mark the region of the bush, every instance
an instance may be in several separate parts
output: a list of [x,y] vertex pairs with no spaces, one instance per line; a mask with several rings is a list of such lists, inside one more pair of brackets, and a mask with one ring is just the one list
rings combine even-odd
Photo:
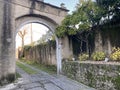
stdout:
[[80,54],[79,56],[79,60],[82,61],[86,60],[90,57],[89,56],[88,54]]
[[116,60],[120,60],[120,48],[119,47],[117,48],[113,48],[112,53],[110,56],[110,59],[118,61]]
[[105,53],[103,52],[96,52],[92,54],[92,59],[98,61],[106,59],[105,58]]

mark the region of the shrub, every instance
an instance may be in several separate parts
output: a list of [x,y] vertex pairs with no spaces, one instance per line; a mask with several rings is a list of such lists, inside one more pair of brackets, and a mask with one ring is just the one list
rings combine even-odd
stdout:
[[90,57],[89,56],[88,54],[80,54],[79,56],[79,60],[82,61],[86,60]]
[[105,53],[103,52],[96,52],[92,54],[92,59],[98,61],[106,59],[105,58]]
[[117,48],[113,48],[112,53],[110,56],[111,59],[114,60],[120,60],[120,48],[119,47]]

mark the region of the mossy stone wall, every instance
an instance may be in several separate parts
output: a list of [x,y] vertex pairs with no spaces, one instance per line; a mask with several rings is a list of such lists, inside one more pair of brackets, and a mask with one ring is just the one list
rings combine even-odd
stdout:
[[[41,44],[36,46],[30,47],[27,46],[27,48],[24,48],[24,54],[25,55],[23,55],[26,60],[31,60],[38,63],[48,65],[56,65],[57,61],[56,60],[56,42],[55,41],[51,41],[44,44]],[[20,51],[19,53],[23,53],[23,52]]]
[[79,62],[75,61],[64,61],[63,64],[63,69],[62,67],[63,73],[64,75],[68,76],[68,77],[73,79],[84,84],[88,85],[88,86],[96,88],[98,90],[120,90],[120,64],[115,64],[117,65],[111,64],[104,64],[106,63],[102,64],[88,63]]

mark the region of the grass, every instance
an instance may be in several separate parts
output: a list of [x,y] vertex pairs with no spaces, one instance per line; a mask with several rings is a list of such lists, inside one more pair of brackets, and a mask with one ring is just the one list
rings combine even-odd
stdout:
[[50,74],[56,74],[56,67],[54,66],[46,65],[34,63],[33,64],[29,64],[37,68]]
[[52,65],[46,65],[37,63],[32,61],[33,60],[29,60],[21,59],[23,60],[19,60],[26,63],[34,67],[46,72],[50,74],[56,74],[57,69],[56,66]]
[[16,73],[16,79],[21,78],[21,75],[18,73]]
[[26,73],[31,74],[36,74],[38,72],[26,66],[19,62],[15,63],[17,64],[17,66],[24,70]]

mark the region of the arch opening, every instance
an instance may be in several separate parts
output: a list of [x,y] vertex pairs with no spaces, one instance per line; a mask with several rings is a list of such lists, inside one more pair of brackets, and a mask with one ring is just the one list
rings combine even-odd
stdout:
[[[56,42],[56,57],[55,58],[56,58],[57,74],[60,74],[61,72],[62,65],[61,65],[61,44],[60,41],[57,36],[55,35],[55,28],[56,28],[56,25],[53,26],[53,25],[39,20],[37,20],[35,19],[35,20],[27,20],[23,22],[23,21],[22,22],[19,22],[19,20],[17,21],[18,23],[16,23],[16,32],[15,32],[15,38],[21,27],[23,27],[24,25],[30,24],[30,23],[36,23],[45,26],[46,28],[48,28],[49,31],[52,32],[52,34],[55,36],[55,42]],[[18,24],[19,23],[19,24]],[[16,43],[16,42],[15,43]]]
[[[17,40],[22,38],[19,36],[20,31],[22,35],[22,32],[25,32],[25,45],[30,45],[31,43],[35,43],[36,42],[40,39],[41,39],[43,35],[45,37],[46,34],[46,37],[45,39],[51,39],[52,35],[54,38],[54,33],[47,27],[44,25],[40,23],[34,23],[36,22],[32,23],[29,23],[24,25],[19,29],[17,30],[16,37],[17,44],[19,42]],[[22,46],[22,45],[19,44],[19,46],[23,47]],[[48,34],[49,36],[50,37],[47,36]],[[27,42],[26,40],[27,38]],[[18,47],[17,45],[16,47]]]

